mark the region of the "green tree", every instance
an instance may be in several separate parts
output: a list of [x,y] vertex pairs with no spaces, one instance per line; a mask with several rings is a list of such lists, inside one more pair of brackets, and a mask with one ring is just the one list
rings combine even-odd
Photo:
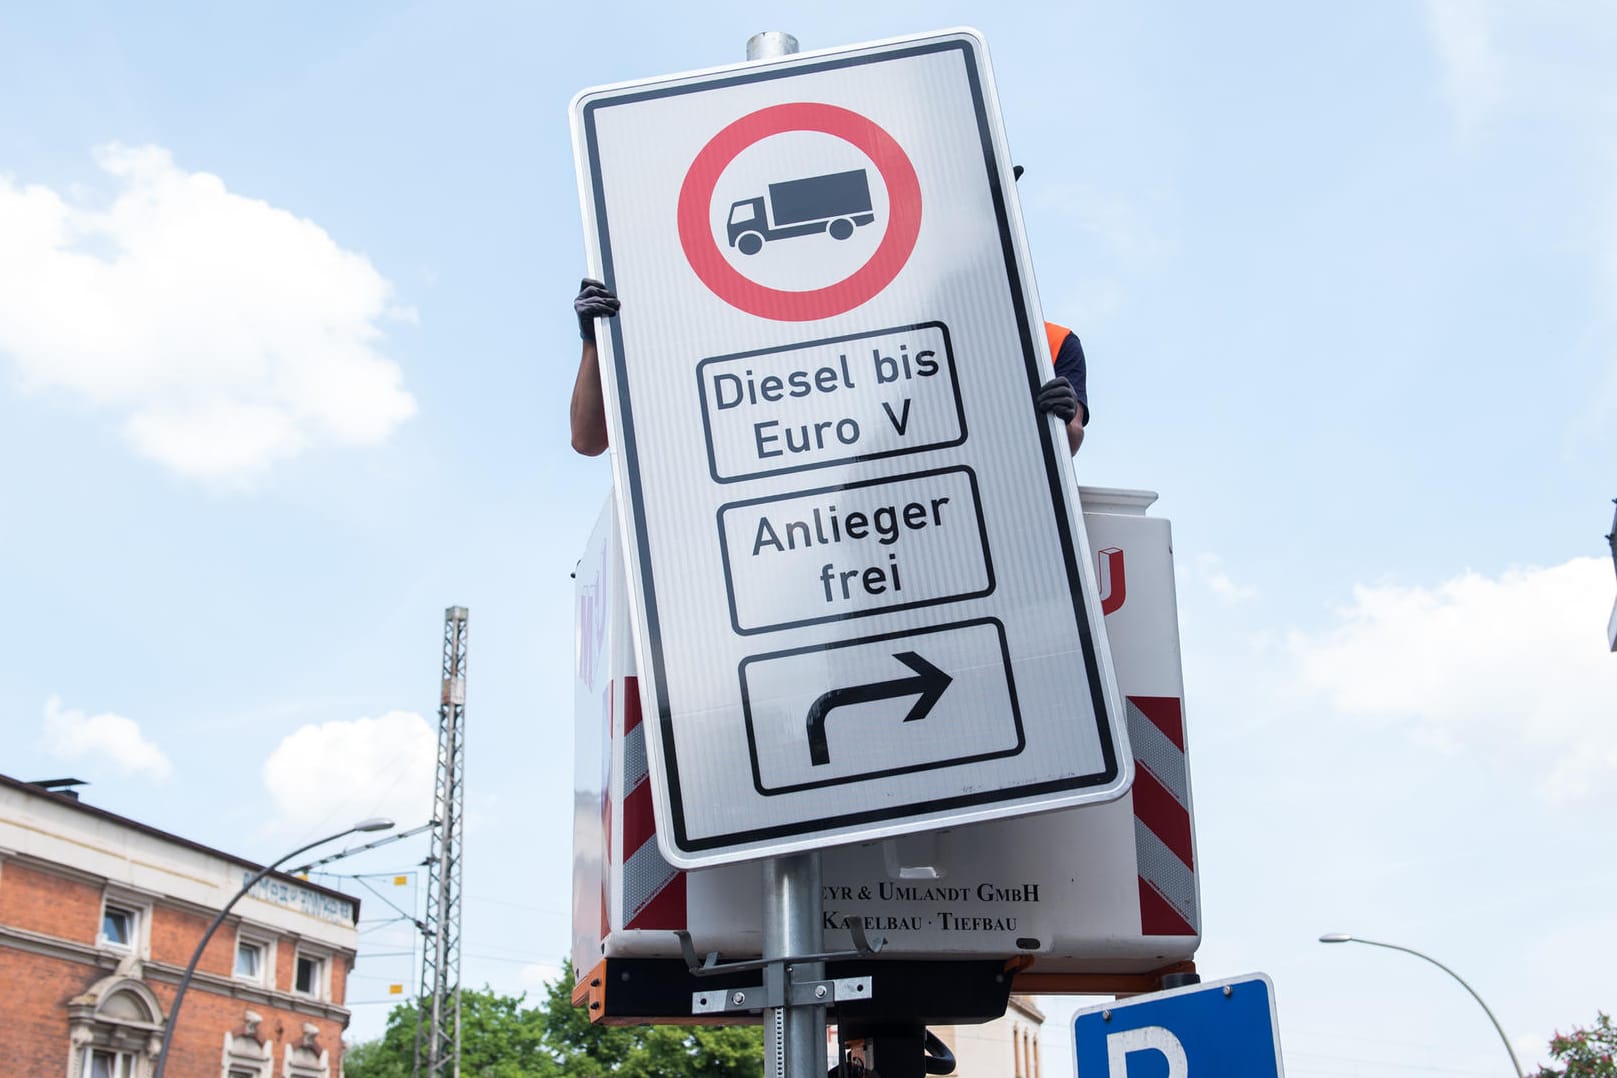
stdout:
[[381,1038],[347,1047],[343,1057],[344,1073],[351,1078],[412,1078],[412,1064],[409,1059],[399,1060]]
[[[556,980],[547,985],[539,1006],[525,1006],[526,995],[502,996],[488,990],[462,992],[462,1074],[467,1078],[755,1078],[762,1070],[762,1033],[759,1027],[656,1026],[612,1027],[590,1023],[586,1011],[571,1004],[570,991],[575,979],[570,962]],[[353,1046],[343,1059],[346,1078],[411,1078],[417,1013],[412,1004],[395,1007],[382,1038]]]
[[1556,1033],[1550,1043],[1551,1055],[1562,1065],[1541,1067],[1531,1078],[1617,1078],[1617,1063],[1613,1060],[1617,1052],[1617,1028],[1613,1027],[1610,1016],[1604,1012],[1597,1012],[1596,1024],[1588,1029],[1575,1027],[1571,1034]]
[[559,979],[547,985],[545,1007],[547,1026],[546,1038],[568,1078],[755,1078],[762,1072],[762,1030],[760,1026],[652,1026],[612,1027],[591,1023],[585,1010],[571,1005],[570,988],[575,979],[570,962]]
[[[544,1042],[544,1015],[540,1010],[523,1008],[524,996],[502,996],[486,988],[481,990],[462,989],[461,999],[462,1074],[467,1078],[554,1078],[565,1073],[556,1064]],[[353,1046],[344,1057],[344,1072],[347,1078],[412,1078],[418,1010],[413,1003],[394,1007],[382,1038]]]

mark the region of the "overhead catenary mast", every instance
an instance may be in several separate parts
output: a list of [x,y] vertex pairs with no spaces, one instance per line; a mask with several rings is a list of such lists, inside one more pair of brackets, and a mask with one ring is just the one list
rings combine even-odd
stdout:
[[445,610],[434,821],[428,867],[428,883],[414,1068],[415,1078],[459,1078],[461,1045],[460,975],[462,827],[466,654],[468,608],[455,606]]

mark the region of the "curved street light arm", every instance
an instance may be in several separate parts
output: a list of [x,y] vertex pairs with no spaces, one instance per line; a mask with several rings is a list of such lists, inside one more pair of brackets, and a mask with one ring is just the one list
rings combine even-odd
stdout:
[[208,943],[238,901],[251,891],[254,886],[285,863],[314,848],[365,828],[356,825],[309,843],[285,855],[272,864],[261,869],[246,882],[214,918],[201,938],[180,981],[166,1021],[153,1078],[164,1078],[170,1045],[180,1009],[192,978]]
[[1441,969],[1464,987],[1486,1014],[1506,1048],[1518,1078],[1524,1078],[1523,1071],[1512,1046],[1503,1028],[1491,1010],[1476,991],[1456,972],[1439,961],[1421,952],[1405,946],[1366,939],[1358,936],[1352,936],[1342,942],[1355,942],[1400,951],[1422,959]]

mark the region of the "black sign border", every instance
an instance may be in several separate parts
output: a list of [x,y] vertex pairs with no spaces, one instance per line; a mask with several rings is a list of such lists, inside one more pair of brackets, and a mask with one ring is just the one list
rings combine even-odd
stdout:
[[[859,812],[836,813],[794,823],[693,836],[688,832],[667,688],[667,677],[644,504],[621,326],[611,318],[610,329],[618,391],[620,445],[629,481],[647,637],[657,700],[664,769],[674,830],[672,846],[691,855],[831,829],[895,820],[951,809],[962,809],[1099,786],[1115,781],[1121,770],[1112,741],[1122,717],[1112,714],[1101,683],[1099,660],[1090,626],[1076,540],[1063,509],[1068,501],[1056,455],[1056,441],[1040,430],[1050,501],[1068,579],[1103,760],[1098,772],[1016,787]],[[592,189],[597,241],[605,284],[615,288],[614,262],[601,172],[596,113],[604,108],[786,78],[950,52],[959,53],[969,85],[1019,333],[1030,398],[1041,386],[1032,330],[989,121],[976,46],[971,40],[950,39],[889,51],[837,57],[813,63],[774,65],[692,83],[684,82],[588,100],[581,110]]]

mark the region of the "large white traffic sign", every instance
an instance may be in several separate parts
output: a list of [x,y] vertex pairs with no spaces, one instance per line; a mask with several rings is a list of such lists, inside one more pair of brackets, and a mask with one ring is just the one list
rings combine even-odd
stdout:
[[572,109],[590,266],[624,302],[600,340],[615,482],[624,526],[659,841],[669,861],[690,868],[1110,799],[1127,790],[1132,770],[1061,422],[1035,412],[1033,394],[1052,373],[983,40],[964,30],[581,92]]

